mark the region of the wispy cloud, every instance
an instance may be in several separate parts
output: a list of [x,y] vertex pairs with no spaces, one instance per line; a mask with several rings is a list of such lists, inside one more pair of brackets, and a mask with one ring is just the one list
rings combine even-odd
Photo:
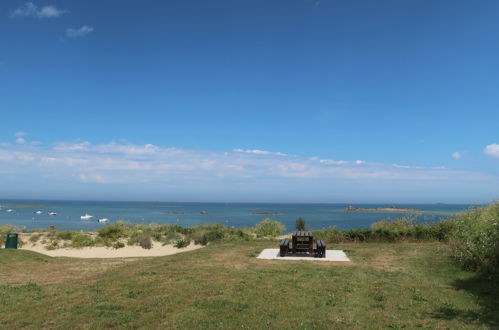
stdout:
[[32,2],[28,2],[22,6],[15,9],[10,12],[10,17],[13,18],[24,17],[45,18],[56,18],[70,11],[66,10],[61,10],[56,7],[51,5],[47,6],[44,6],[40,8]]
[[421,169],[425,167],[420,166],[408,165],[392,164],[392,166],[396,168],[411,169]]
[[85,36],[94,31],[94,28],[90,26],[84,25],[81,27],[76,29],[70,28],[66,29],[66,36],[70,38],[82,37]]
[[273,152],[264,150],[252,149],[246,149],[246,150],[238,148],[239,149],[235,149],[232,151],[239,153],[245,153],[259,155],[267,155],[284,156],[288,156],[287,154],[279,152]]
[[28,133],[20,131],[14,133],[15,138],[16,136],[15,142],[16,144],[21,145],[30,145],[35,146],[33,145],[38,145],[41,143],[38,141],[28,141],[27,139]]
[[[256,149],[236,149],[229,151],[218,151],[176,148],[149,144],[135,144],[128,142],[92,143],[88,141],[62,142],[51,144],[37,145],[27,140],[25,135],[13,139],[24,138],[24,144],[0,142],[0,174],[9,174],[3,177],[17,189],[23,185],[28,192],[34,187],[45,187],[61,198],[66,194],[77,194],[82,191],[100,194],[101,198],[109,198],[110,192],[114,196],[142,196],[147,192],[151,196],[177,199],[181,191],[188,200],[194,195],[213,200],[243,200],[250,195],[257,199],[269,201],[290,198],[294,200],[325,201],[343,200],[349,196],[353,198],[380,196],[390,196],[397,198],[402,190],[425,196],[425,191],[440,191],[442,199],[449,198],[449,192],[461,192],[470,191],[469,187],[474,186],[487,198],[496,190],[499,181],[498,177],[475,172],[450,170],[439,166],[419,166],[377,163],[361,160],[339,160],[293,155]],[[95,190],[91,185],[100,185],[99,189]],[[456,189],[456,187],[467,187],[467,189]]]
[[407,165],[372,163],[360,160],[337,160],[291,156],[283,153],[252,149],[235,149],[231,152],[221,152],[162,147],[151,144],[139,145],[128,143],[116,143],[94,144],[90,142],[78,142],[74,143],[60,142],[48,147],[35,146],[21,137],[17,137],[17,145],[0,144],[0,158],[3,162],[1,166],[8,166],[12,171],[29,168],[30,173],[39,172],[52,176],[53,173],[86,182],[106,183],[163,182],[180,179],[205,181],[209,179],[252,180],[259,180],[263,178],[341,180],[375,179],[384,180],[447,180],[453,173],[439,166],[425,168]]
[[343,165],[352,164],[361,165],[366,163],[366,161],[361,160],[349,161],[341,160],[321,159],[317,157],[313,157],[309,160],[318,161],[322,164],[333,165]]
[[455,152],[451,154],[451,157],[456,160],[458,160],[462,158],[463,157],[463,153],[459,152]]
[[499,158],[499,144],[494,144],[496,143],[488,145],[487,145],[484,150],[484,153],[490,156],[494,157]]

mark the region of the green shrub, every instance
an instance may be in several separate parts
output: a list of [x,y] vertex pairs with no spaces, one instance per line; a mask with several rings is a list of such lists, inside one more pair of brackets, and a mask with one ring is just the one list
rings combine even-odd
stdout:
[[452,220],[454,225],[450,234],[449,242],[452,249],[453,256],[457,262],[467,269],[486,273],[499,272],[499,204],[495,204],[487,207],[469,210],[458,215]]
[[190,241],[185,239],[180,239],[182,240],[178,240],[175,244],[175,247],[180,248],[187,247],[190,243]]
[[266,218],[260,222],[256,225],[254,230],[258,237],[275,237],[279,235],[280,235],[285,228],[283,224],[275,220],[269,219],[271,218]]
[[299,231],[304,231],[306,226],[306,224],[305,219],[304,219],[301,217],[298,218],[297,218],[295,222],[296,230]]
[[338,243],[346,241],[346,239],[342,231],[341,231],[337,229],[334,226],[324,230],[315,230],[313,231],[314,237],[315,239],[319,239],[323,240],[327,243]]
[[126,245],[122,242],[118,242],[120,241],[113,243],[112,246],[114,249],[124,248],[125,246]]
[[95,241],[89,234],[82,232],[75,232],[72,234],[71,247],[78,248],[93,246],[95,246],[96,242]]
[[54,250],[58,248],[59,248],[59,242],[58,240],[54,240],[52,241],[44,247],[46,248],[44,249],[50,250]]
[[72,240],[74,234],[76,234],[76,232],[67,230],[68,231],[65,231],[57,232],[55,236],[59,239],[66,240]]
[[180,233],[172,231],[173,232],[166,232],[163,237],[162,235],[160,242],[161,241],[163,245],[170,244],[177,241],[183,237]]
[[115,240],[116,240],[124,236],[125,227],[123,223],[115,223],[117,224],[107,226],[98,230],[98,234],[100,238]]

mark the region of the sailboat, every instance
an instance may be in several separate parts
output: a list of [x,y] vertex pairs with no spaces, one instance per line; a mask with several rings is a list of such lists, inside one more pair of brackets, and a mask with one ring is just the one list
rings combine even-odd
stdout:
[[84,216],[80,216],[81,220],[89,220],[95,217],[91,215],[90,216],[87,212]]

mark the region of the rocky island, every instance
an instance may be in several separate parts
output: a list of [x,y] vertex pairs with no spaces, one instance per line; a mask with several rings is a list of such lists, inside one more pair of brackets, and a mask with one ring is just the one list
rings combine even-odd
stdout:
[[441,213],[439,212],[427,211],[410,208],[402,208],[393,206],[391,207],[385,207],[369,208],[365,208],[350,206],[346,207],[348,208],[340,209],[342,211],[349,211],[370,212],[392,212],[413,213]]

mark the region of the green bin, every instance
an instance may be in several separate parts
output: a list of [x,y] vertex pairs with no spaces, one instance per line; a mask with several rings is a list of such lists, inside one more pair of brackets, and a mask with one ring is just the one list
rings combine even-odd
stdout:
[[16,233],[8,233],[6,237],[5,248],[16,249],[17,249],[18,241],[18,234]]

